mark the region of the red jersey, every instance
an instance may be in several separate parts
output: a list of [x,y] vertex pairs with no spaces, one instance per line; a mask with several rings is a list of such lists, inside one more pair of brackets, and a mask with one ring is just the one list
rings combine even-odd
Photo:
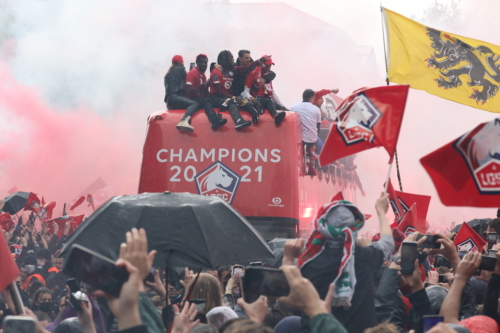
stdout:
[[258,67],[247,75],[245,83],[245,86],[250,89],[250,94],[254,97],[258,96],[271,98],[273,95],[273,90],[272,81],[263,85],[259,82],[262,76],[261,72],[260,67]]
[[[210,94],[216,94],[222,97],[228,97],[232,96],[231,92],[230,92],[234,77],[234,72],[230,71],[229,73],[221,72],[215,68],[211,71],[210,82]],[[215,87],[218,83],[221,94],[218,93]]]
[[197,66],[195,68],[187,73],[186,78],[185,86],[186,92],[186,97],[190,98],[197,97],[206,97],[208,94],[208,89],[203,86],[207,79],[205,74],[200,72]]

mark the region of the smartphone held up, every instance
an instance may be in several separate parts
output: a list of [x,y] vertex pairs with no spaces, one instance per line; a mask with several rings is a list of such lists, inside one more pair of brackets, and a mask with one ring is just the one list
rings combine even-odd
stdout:
[[254,266],[246,267],[244,276],[242,280],[243,288],[243,295],[246,303],[253,303],[260,295],[277,297],[286,296],[290,293],[290,288],[286,277],[282,271],[278,269],[272,268]]
[[100,289],[113,296],[119,297],[122,286],[128,279],[129,275],[125,267],[117,267],[114,261],[84,247],[79,245],[73,245],[68,257],[63,268],[64,273],[76,279],[87,283],[93,286],[97,289]]

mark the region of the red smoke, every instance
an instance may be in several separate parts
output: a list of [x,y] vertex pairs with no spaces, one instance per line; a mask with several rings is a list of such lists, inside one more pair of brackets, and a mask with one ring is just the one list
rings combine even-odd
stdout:
[[120,194],[129,194],[136,193],[140,161],[141,141],[133,138],[130,121],[117,112],[111,117],[103,118],[83,108],[75,110],[59,110],[48,107],[41,98],[38,90],[21,85],[9,71],[6,65],[0,62],[0,117],[2,136],[0,140],[0,196],[6,196],[8,190],[14,186],[23,191],[32,191],[49,201],[57,201],[56,215],[60,213],[64,202],[68,203],[83,189],[100,176]]

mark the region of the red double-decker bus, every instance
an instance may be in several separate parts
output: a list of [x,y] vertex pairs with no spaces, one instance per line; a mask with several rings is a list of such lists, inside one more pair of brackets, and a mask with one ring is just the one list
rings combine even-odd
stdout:
[[[214,132],[205,114],[201,110],[192,118],[191,123],[195,130],[191,133],[180,132],[175,127],[183,116],[184,110],[159,111],[149,116],[147,133],[144,147],[139,188],[139,193],[168,191],[175,192],[186,192],[220,197],[235,207],[267,240],[278,238],[306,237],[310,230],[313,217],[319,206],[330,201],[333,195],[342,189],[345,197],[355,201],[355,182],[340,170],[332,165],[320,169],[317,176],[307,176],[301,133],[300,115],[288,111],[286,117],[280,126],[276,127],[273,119],[267,112],[260,117],[260,122],[241,131],[236,131],[228,113],[223,113],[229,122]],[[326,138],[328,127],[321,130],[320,137]],[[250,119],[249,115],[242,114],[245,119]]]

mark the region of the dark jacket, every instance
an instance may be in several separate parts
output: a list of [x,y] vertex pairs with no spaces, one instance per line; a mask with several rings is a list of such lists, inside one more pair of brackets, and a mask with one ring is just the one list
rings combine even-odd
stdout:
[[331,314],[320,314],[315,316],[311,319],[309,324],[311,333],[324,333],[328,332],[343,333],[347,333],[347,331],[343,325]]
[[175,65],[170,71],[164,78],[165,91],[165,95],[164,102],[167,103],[168,98],[173,95],[178,95],[185,96],[185,89],[186,71],[183,65]]
[[398,275],[398,270],[392,269],[385,269],[376,294],[375,297],[375,312],[378,324],[387,321],[393,324],[397,327],[398,331],[402,333],[405,332],[404,324],[405,318],[405,307],[400,295],[398,292],[398,288],[400,279],[400,275]]
[[500,316],[498,312],[498,301],[500,293],[500,275],[492,274],[489,281],[485,298],[484,307],[484,315],[488,316],[495,320],[500,327]]

